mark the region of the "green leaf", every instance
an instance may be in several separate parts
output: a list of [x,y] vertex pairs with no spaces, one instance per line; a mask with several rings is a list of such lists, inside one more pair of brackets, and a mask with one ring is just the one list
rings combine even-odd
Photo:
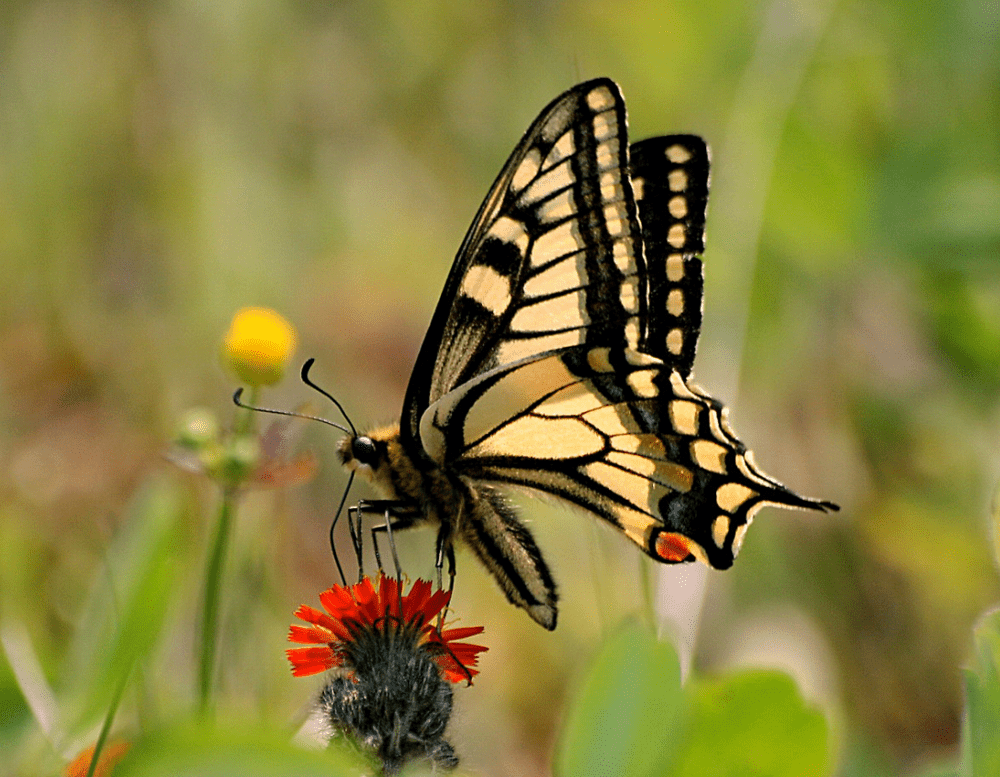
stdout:
[[345,749],[335,748],[325,751],[307,750],[292,744],[288,733],[266,728],[248,726],[235,729],[230,722],[228,727],[203,724],[152,732],[136,742],[114,772],[114,777],[228,777],[234,775],[253,775],[257,777],[358,777],[364,773],[371,773],[371,765]]
[[91,703],[91,713],[103,710],[122,674],[148,654],[156,644],[164,617],[176,589],[178,532],[181,503],[175,486],[165,479],[155,478],[143,486],[134,497],[121,531],[109,547],[106,564],[100,568],[76,640],[70,673]]
[[974,776],[1000,774],[1000,696],[1000,610],[986,614],[974,630],[976,660],[974,669],[965,671],[967,710],[963,746],[964,756],[963,773]]
[[662,772],[677,777],[807,777],[829,774],[826,722],[821,712],[807,708],[791,678],[783,674],[770,671],[751,671],[718,680],[692,680],[688,685],[691,701],[686,746],[678,751],[673,770]]
[[657,766],[671,750],[674,739],[678,736],[684,703],[680,682],[679,662],[673,648],[657,641],[654,636],[636,625],[631,625],[605,643],[592,665],[573,704],[557,751],[554,774],[558,777],[606,777],[651,775],[657,773]]

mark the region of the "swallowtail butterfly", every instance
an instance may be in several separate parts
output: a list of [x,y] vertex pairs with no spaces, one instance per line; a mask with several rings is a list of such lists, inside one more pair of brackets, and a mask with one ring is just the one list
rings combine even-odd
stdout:
[[628,145],[625,103],[615,82],[602,78],[579,84],[552,101],[528,129],[497,177],[462,243],[418,355],[405,396],[400,424],[346,437],[338,446],[343,465],[368,479],[386,499],[359,504],[360,511],[384,514],[393,530],[427,522],[438,527],[438,569],[446,556],[454,573],[454,541],[464,541],[492,573],[508,597],[548,630],[556,627],[557,589],[536,542],[498,488],[511,486],[552,495],[608,521],[655,560],[672,564],[697,560],[722,570],[732,565],[754,513],[765,504],[824,511],[839,509],[833,503],[802,497],[760,471],[727,422],[727,408],[690,381],[702,316],[704,226],[710,161],[705,141],[693,135],[664,135]]

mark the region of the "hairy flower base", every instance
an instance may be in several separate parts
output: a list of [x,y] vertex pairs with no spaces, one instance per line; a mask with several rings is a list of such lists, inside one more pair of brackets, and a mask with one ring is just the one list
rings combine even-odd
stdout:
[[384,774],[395,775],[409,758],[427,757],[438,767],[449,769],[457,765],[457,757],[444,735],[452,710],[452,683],[472,681],[479,653],[488,648],[457,641],[483,632],[483,627],[437,630],[435,620],[451,599],[447,591],[432,592],[429,582],[418,580],[404,597],[397,581],[380,575],[376,585],[368,578],[352,586],[335,586],[319,595],[325,612],[302,605],[295,614],[311,626],[292,625],[288,640],[315,646],[287,650],[296,677],[312,674],[339,667],[343,670],[321,692],[318,705],[326,721],[335,729],[346,733],[381,760]]
[[452,711],[453,697],[452,684],[443,677],[441,669],[427,651],[414,648],[413,635],[402,629],[394,633],[390,630],[363,630],[352,644],[347,663],[354,668],[351,674],[334,677],[321,692],[318,704],[324,718],[333,728],[350,734],[361,747],[375,754],[381,760],[385,775],[396,774],[408,759],[426,757],[440,768],[453,768],[459,763],[452,747],[444,735]]
[[377,588],[369,577],[351,586],[334,586],[320,594],[320,600],[326,612],[304,605],[300,606],[295,615],[312,626],[291,625],[288,639],[292,642],[316,646],[288,649],[287,654],[295,676],[305,676],[344,666],[350,674],[358,669],[351,659],[359,639],[368,630],[410,643],[411,649],[424,651],[435,661],[446,679],[452,682],[470,681],[477,671],[478,654],[488,649],[484,646],[463,643],[459,641],[483,632],[483,626],[437,630],[434,620],[449,602],[451,593],[439,590],[433,594],[429,581],[417,580],[408,594],[402,596],[397,580],[380,575]]

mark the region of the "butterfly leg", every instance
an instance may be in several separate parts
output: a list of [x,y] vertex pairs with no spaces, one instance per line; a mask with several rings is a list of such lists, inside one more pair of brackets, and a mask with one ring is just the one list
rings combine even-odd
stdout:
[[[386,508],[384,515],[385,520],[384,527],[388,540],[393,560],[398,588],[396,589],[401,592],[402,587],[401,572],[397,550],[393,535],[393,530],[390,510]],[[375,534],[375,527],[372,531],[373,544],[377,557],[378,551],[378,546]],[[381,563],[379,559],[379,565],[381,568]]]
[[[436,558],[435,562],[436,572],[436,579],[438,590],[442,590],[443,586],[442,579],[442,573],[445,557],[448,561],[449,583],[448,593],[450,598],[453,593],[456,574],[456,564],[454,548],[454,544],[451,540],[451,532],[442,525],[438,532],[436,543]],[[438,616],[438,632],[442,631],[444,619],[444,609]]]
[[435,549],[435,565],[436,583],[438,590],[442,589],[442,574],[445,551],[445,543],[446,535],[443,524],[439,529],[436,540]]
[[377,534],[381,532],[387,534],[395,568],[395,577],[401,584],[401,569],[393,536],[393,530],[408,528],[414,524],[419,513],[412,504],[398,500],[373,500],[359,503],[358,508],[361,512],[380,515],[384,516],[385,523],[371,527],[372,540],[375,558],[379,570],[384,571],[381,559]]
[[352,545],[354,549],[356,557],[358,572],[358,583],[364,578],[363,547],[361,529],[361,505],[356,505],[348,508],[348,525],[350,533]]

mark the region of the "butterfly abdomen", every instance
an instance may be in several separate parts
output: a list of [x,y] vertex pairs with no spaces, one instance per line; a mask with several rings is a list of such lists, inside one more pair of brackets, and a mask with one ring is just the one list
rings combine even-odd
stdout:
[[469,492],[465,504],[467,512],[462,525],[462,537],[496,579],[510,602],[525,609],[534,620],[549,630],[555,629],[557,612],[556,604],[558,599],[555,583],[531,534],[518,517],[514,509],[501,494],[488,486],[468,484]]

